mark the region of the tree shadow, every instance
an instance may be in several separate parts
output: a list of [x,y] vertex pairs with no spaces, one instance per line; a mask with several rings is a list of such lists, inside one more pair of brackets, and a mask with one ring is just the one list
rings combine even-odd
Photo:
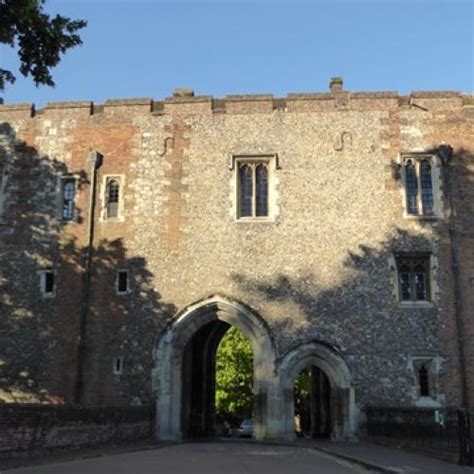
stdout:
[[[59,220],[58,184],[61,175],[77,176],[78,193],[89,195],[90,175],[87,169],[71,169],[54,157],[43,155],[17,138],[15,130],[6,122],[0,126],[0,164],[4,199],[2,204],[0,230],[0,401],[21,402],[70,403],[74,400],[79,367],[83,367],[85,403],[89,405],[121,405],[125,403],[149,403],[152,398],[151,389],[152,352],[155,338],[177,310],[172,304],[163,301],[144,256],[132,256],[123,239],[102,240],[94,243],[91,277],[91,289],[87,306],[87,328],[82,366],[78,358],[84,300],[82,291],[88,249],[86,240],[87,200],[78,201],[74,222],[64,223]],[[420,233],[395,227],[384,241],[362,243],[342,256],[339,282],[328,287],[316,270],[298,276],[282,272],[263,282],[249,274],[233,274],[232,279],[239,288],[289,308],[287,315],[269,323],[282,355],[294,344],[312,340],[325,341],[342,354],[353,371],[359,399],[365,403],[387,402],[408,404],[412,382],[406,374],[408,354],[440,354],[445,360],[441,370],[457,383],[458,371],[455,357],[458,341],[455,326],[456,303],[453,299],[453,247],[461,268],[459,285],[463,296],[473,287],[469,280],[474,274],[471,241],[465,236],[474,232],[474,221],[464,217],[472,215],[474,196],[473,153],[466,149],[454,150],[444,188],[445,218],[439,222],[418,221]],[[407,252],[430,252],[438,257],[433,279],[436,284],[433,307],[407,309],[400,306],[396,293],[397,282],[393,254]],[[52,268],[58,276],[55,297],[44,297],[40,290],[38,270]],[[116,292],[116,273],[118,269],[129,270],[131,291],[121,296]],[[290,308],[297,308],[303,317],[302,323],[295,324]],[[114,375],[114,362],[121,357],[124,363],[122,373]],[[473,322],[465,317],[463,330],[474,332]],[[474,364],[474,348],[467,347],[466,360]],[[460,309],[466,315],[472,313],[473,305]],[[393,172],[392,179],[399,180],[399,173]]]
[[[472,252],[472,235],[474,228],[472,217],[474,197],[474,154],[462,148],[454,151],[449,162],[443,165],[444,218],[439,220],[421,220],[393,228],[384,240],[363,243],[341,255],[337,278],[339,282],[328,287],[323,276],[325,269],[298,274],[281,273],[264,281],[248,273],[232,273],[231,278],[241,291],[252,294],[255,299],[261,298],[271,306],[277,303],[287,314],[269,323],[281,355],[304,342],[319,341],[330,346],[344,358],[354,377],[353,381],[359,405],[412,405],[417,398],[414,376],[409,369],[411,356],[442,357],[437,392],[444,394],[440,401],[462,406],[461,379],[464,370],[471,399],[474,402],[474,373],[469,369],[474,363],[474,349],[467,339],[469,334],[474,334],[474,323],[470,317],[474,308],[474,302],[469,297],[474,280],[469,285],[469,276],[474,275],[474,260]],[[407,307],[400,303],[398,280],[395,256],[403,253],[426,253],[431,255],[431,304]],[[392,179],[400,181],[400,173],[392,173]]]
[[[146,258],[131,255],[122,239],[94,241],[91,270],[91,290],[88,302],[84,302],[84,281],[88,249],[86,235],[88,214],[87,199],[77,199],[72,222],[61,222],[60,177],[75,176],[77,184],[76,195],[90,195],[90,175],[86,169],[71,169],[54,157],[39,154],[37,150],[17,138],[15,130],[6,122],[0,126],[0,175],[4,198],[0,210],[0,403],[35,403],[68,404],[74,401],[79,371],[82,367],[84,383],[83,403],[91,405],[148,404],[151,400],[152,352],[155,338],[175,309],[173,305],[164,303],[154,287],[154,276],[147,268]],[[46,295],[41,290],[41,270],[52,269],[55,276],[55,293]],[[123,295],[116,294],[117,269],[128,269],[130,291]],[[84,304],[87,305],[87,326],[82,363],[78,359]],[[123,360],[122,374],[114,374],[114,360],[119,357]]]

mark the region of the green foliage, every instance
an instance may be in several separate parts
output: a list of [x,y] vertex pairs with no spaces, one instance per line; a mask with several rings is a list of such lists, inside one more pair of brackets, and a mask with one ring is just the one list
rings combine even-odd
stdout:
[[300,372],[294,379],[294,405],[295,415],[298,415],[299,419],[299,423],[295,428],[297,431],[297,435],[300,436],[304,433],[309,434],[311,430],[311,368],[307,368]]
[[[71,20],[70,18],[57,15],[52,18],[42,10],[46,0],[0,0],[0,43],[17,49],[20,65],[19,71],[26,77],[30,75],[37,86],[41,84],[55,86],[51,75],[50,70],[60,62],[60,56],[72,47],[82,44],[82,40],[76,32],[87,25],[84,20]],[[11,71],[0,68],[0,91],[4,89],[6,83],[14,83],[15,77]]]
[[216,358],[216,411],[218,416],[224,419],[240,419],[251,418],[252,414],[253,396],[252,388],[253,386],[253,359],[252,350],[249,342],[237,328],[231,327],[226,333],[222,339],[217,351]]
[[307,368],[302,371],[296,376],[294,381],[295,399],[302,399],[300,400],[306,399],[310,397],[311,391],[311,369]]

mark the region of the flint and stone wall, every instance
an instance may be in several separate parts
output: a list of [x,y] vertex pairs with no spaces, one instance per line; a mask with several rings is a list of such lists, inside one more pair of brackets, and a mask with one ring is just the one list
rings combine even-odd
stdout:
[[16,405],[12,404],[0,407],[0,457],[15,453],[34,450],[46,450],[92,446],[104,443],[135,440],[148,438],[152,435],[153,421],[153,410],[142,407],[133,407],[106,409],[81,409],[57,406],[40,406]]
[[[154,345],[159,334],[180,310],[211,295],[221,295],[248,305],[267,322],[280,357],[295,346],[318,339],[341,353],[351,372],[357,405],[415,406],[419,402],[412,358],[435,358],[438,371],[433,380],[434,404],[454,406],[462,403],[459,340],[464,339],[470,405],[474,404],[474,318],[474,119],[472,98],[453,92],[414,93],[405,98],[395,93],[353,93],[337,91],[326,94],[292,94],[280,100],[269,96],[230,96],[220,99],[179,94],[160,102],[149,99],[117,100],[98,105],[87,102],[55,103],[35,112],[31,105],[0,105],[0,161],[3,167],[0,234],[1,292],[0,399],[7,402],[73,402],[75,387],[90,195],[90,150],[98,151],[105,158],[98,171],[90,302],[86,334],[84,404],[92,406],[125,406],[132,403],[150,404],[154,397],[151,384]],[[452,203],[447,197],[445,180],[436,191],[443,208],[443,218],[432,220],[404,219],[403,190],[398,169],[401,153],[431,151],[444,142],[452,146],[455,154],[449,166]],[[270,180],[273,219],[266,222],[243,222],[236,220],[236,178],[231,155],[271,155],[279,158]],[[397,300],[393,253],[399,251],[431,251],[433,302],[429,307],[402,308]],[[75,222],[58,222],[58,179],[68,173],[78,178]],[[103,211],[106,176],[117,176],[122,184],[122,208],[119,220],[105,220]],[[42,298],[37,271],[48,266],[57,271],[57,289],[54,298]],[[131,270],[131,293],[117,296],[114,282],[118,268]],[[455,314],[454,285],[460,287],[463,322],[460,327]],[[123,357],[123,374],[115,374],[112,368],[116,357]],[[453,247],[460,264],[453,273]],[[449,233],[450,221],[456,234]]]

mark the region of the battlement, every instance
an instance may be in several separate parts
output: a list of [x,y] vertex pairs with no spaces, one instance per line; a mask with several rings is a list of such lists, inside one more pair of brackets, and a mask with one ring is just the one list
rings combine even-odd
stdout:
[[229,114],[239,114],[270,113],[274,111],[297,112],[382,110],[389,109],[418,107],[425,110],[460,109],[464,106],[472,106],[474,100],[473,95],[464,95],[457,91],[415,91],[407,96],[401,95],[393,91],[369,92],[352,92],[342,88],[342,81],[339,77],[335,83],[331,82],[330,92],[289,93],[286,97],[275,97],[271,94],[233,94],[218,98],[207,95],[195,95],[192,89],[177,88],[171,96],[161,100],[155,100],[151,98],[127,98],[106,100],[103,104],[86,101],[49,102],[44,108],[36,110],[34,104],[0,104],[0,117],[7,114],[16,118],[29,118],[40,115],[81,117],[100,114],[111,115],[142,115],[151,114],[155,115],[178,114],[186,115],[222,113]]

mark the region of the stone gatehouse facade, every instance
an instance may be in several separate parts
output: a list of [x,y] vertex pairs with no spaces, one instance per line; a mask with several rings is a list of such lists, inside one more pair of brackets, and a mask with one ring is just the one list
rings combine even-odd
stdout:
[[0,104],[0,400],[7,403],[79,404],[90,407],[157,404],[157,436],[174,439],[192,434],[189,418],[206,434],[213,424],[213,360],[218,342],[230,324],[239,327],[250,340],[254,354],[255,433],[258,438],[287,438],[293,436],[293,379],[300,370],[313,365],[327,374],[330,386],[331,436],[357,436],[367,406],[433,407],[474,406],[474,98],[455,92],[415,92],[406,97],[392,92],[348,92],[336,77],[327,93],[291,94],[281,99],[268,95],[197,96],[189,89],[178,89],[167,100],[142,99],[52,103],[37,111],[32,104]]

